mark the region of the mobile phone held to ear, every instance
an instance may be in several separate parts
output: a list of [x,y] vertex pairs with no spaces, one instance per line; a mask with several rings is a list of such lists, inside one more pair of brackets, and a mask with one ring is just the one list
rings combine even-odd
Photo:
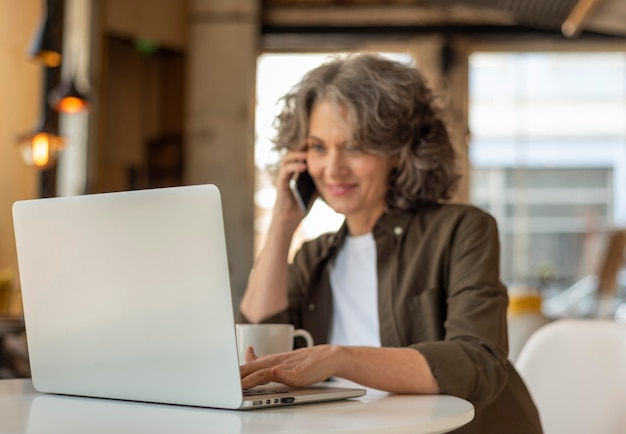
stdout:
[[308,172],[306,170],[290,180],[289,186],[292,191],[302,210],[305,212],[311,207],[316,193],[316,188],[313,180]]

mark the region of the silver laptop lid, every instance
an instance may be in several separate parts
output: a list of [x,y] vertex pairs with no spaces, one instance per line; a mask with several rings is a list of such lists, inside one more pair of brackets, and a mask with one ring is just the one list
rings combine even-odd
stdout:
[[242,401],[220,195],[216,186],[204,185],[24,201],[14,203],[13,213],[26,327],[33,382],[37,390],[45,392],[227,408],[238,408]]

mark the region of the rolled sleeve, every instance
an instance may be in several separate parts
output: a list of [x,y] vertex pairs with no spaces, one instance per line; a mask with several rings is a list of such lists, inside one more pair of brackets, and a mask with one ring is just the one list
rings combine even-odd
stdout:
[[508,379],[506,311],[508,300],[506,289],[499,280],[499,242],[496,224],[492,217],[484,213],[476,211],[458,220],[449,242],[448,280],[446,288],[446,317],[444,323],[444,340],[420,343],[412,346],[423,354],[439,384],[441,392],[466,398],[479,407],[487,405],[497,397]]

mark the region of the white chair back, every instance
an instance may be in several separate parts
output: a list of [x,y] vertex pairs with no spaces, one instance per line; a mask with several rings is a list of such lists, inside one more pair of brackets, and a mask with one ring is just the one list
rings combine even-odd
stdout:
[[560,319],[541,327],[528,339],[517,360],[516,366],[527,385],[539,411],[545,434],[626,434],[626,325],[607,320]]

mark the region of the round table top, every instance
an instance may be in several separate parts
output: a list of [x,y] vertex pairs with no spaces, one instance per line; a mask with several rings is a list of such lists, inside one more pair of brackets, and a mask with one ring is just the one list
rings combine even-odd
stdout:
[[199,433],[319,433],[441,433],[450,431],[471,421],[474,416],[474,408],[469,402],[456,397],[441,395],[395,395],[370,389],[364,397],[341,401],[242,411],[179,406],[44,394],[35,391],[29,379],[0,380],[0,433],[97,433]]

